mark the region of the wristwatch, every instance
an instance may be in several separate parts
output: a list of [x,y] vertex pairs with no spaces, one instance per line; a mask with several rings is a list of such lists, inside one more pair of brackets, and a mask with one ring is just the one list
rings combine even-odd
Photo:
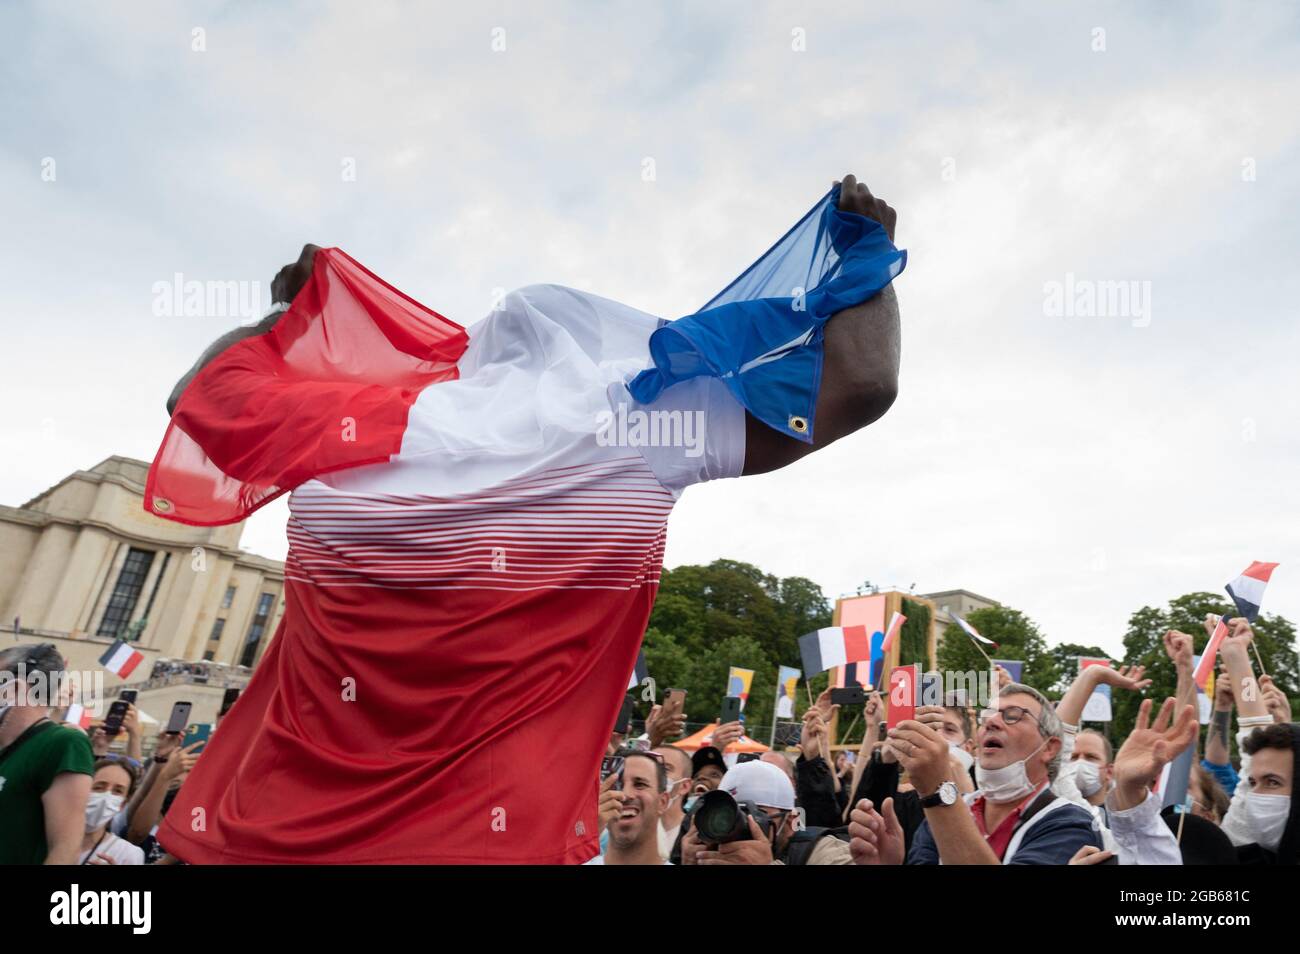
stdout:
[[944,781],[935,793],[921,798],[920,803],[923,808],[928,808],[952,805],[956,803],[958,796],[958,789],[953,781]]

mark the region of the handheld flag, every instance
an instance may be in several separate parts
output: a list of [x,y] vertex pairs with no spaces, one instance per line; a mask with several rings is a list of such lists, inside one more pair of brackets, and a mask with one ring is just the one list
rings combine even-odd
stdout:
[[996,666],[1000,666],[1008,672],[1013,682],[1022,683],[1024,661],[1016,660],[993,659],[992,661]]
[[976,628],[956,613],[950,611],[950,615],[954,622],[975,641],[996,648],[999,644],[981,635]]
[[895,612],[892,616],[888,627],[885,634],[884,641],[881,648],[883,653],[887,653],[891,650],[894,640],[901,629],[901,627],[906,621],[907,617],[901,613]]
[[729,671],[726,695],[740,697],[740,711],[744,710],[755,671],[732,666]]
[[1233,600],[1240,615],[1253,624],[1257,619],[1266,585],[1278,563],[1266,563],[1255,561],[1237,577],[1226,585],[1225,589]]
[[144,656],[120,638],[112,643],[109,648],[98,660],[105,669],[125,680],[143,660]]
[[1227,633],[1227,625],[1225,617],[1219,617],[1214,630],[1194,670],[1193,675],[1196,686],[1202,691],[1208,692],[1209,678],[1213,671],[1216,657],[1220,646]]
[[642,681],[649,678],[648,669],[645,658],[643,648],[638,650],[637,658],[634,667],[627,689],[630,691],[637,689],[642,683]]
[[68,706],[63,719],[63,723],[75,725],[84,730],[89,728],[93,721],[93,717],[91,712],[87,711],[83,705],[79,703],[73,703]]
[[794,699],[797,683],[802,674],[800,670],[792,667],[779,666],[776,708],[776,718],[789,719],[794,717]]
[[805,672],[813,675],[850,662],[858,662],[871,659],[871,648],[867,626],[850,626],[846,627],[827,627],[799,637],[799,646]]

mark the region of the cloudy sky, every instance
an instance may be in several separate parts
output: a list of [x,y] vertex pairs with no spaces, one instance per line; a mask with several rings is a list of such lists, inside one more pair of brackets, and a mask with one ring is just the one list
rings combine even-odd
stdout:
[[[240,319],[156,314],[155,282],[236,281],[266,297],[270,276],[306,242],[339,246],[420,300],[467,325],[485,314],[496,291],[543,280],[582,287],[670,318],[695,310],[763,251],[843,173],[851,170],[900,210],[897,241],[911,256],[897,287],[905,326],[901,398],[872,428],[777,474],[690,489],[671,518],[668,566],[735,557],[779,575],[807,575],[835,597],[867,580],[925,591],[964,587],[1027,611],[1053,640],[1095,643],[1117,652],[1129,613],[1195,589],[1216,590],[1254,558],[1281,562],[1264,607],[1300,619],[1300,525],[1296,518],[1300,254],[1300,17],[1294,4],[1257,2],[1245,18],[1232,4],[1054,3],[838,5],[806,3],[62,3],[0,7],[0,242],[0,319],[3,330],[0,502],[16,506],[67,474],[115,453],[151,460],[165,426],[164,396],[204,345]],[[282,503],[251,520],[243,543],[260,554],[284,556]],[[1129,303],[1078,300],[1106,282],[1132,283]],[[1054,308],[1053,289],[1067,290],[1080,307]]]

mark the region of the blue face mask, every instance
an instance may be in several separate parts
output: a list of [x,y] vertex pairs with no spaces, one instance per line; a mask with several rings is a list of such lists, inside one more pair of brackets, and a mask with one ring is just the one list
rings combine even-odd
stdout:
[[694,806],[698,801],[699,796],[692,795],[683,802],[683,810],[688,813],[691,812]]

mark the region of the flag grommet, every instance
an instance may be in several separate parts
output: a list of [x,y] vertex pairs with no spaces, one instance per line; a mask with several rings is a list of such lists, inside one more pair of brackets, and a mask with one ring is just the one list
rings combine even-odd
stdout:
[[808,423],[806,419],[796,415],[791,415],[788,422],[790,428],[797,433],[806,433],[808,427]]
[[172,505],[170,501],[165,498],[159,497],[153,497],[153,506],[154,510],[160,513],[166,513],[171,511]]

